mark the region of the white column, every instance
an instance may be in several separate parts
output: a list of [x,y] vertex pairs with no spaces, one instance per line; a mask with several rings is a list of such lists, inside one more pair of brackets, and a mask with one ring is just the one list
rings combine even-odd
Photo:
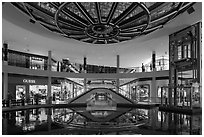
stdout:
[[[6,72],[3,72],[3,80],[2,78],[3,82],[3,99],[8,99],[8,72],[4,71]],[[3,56],[4,54],[3,59],[3,63],[6,67],[8,64],[8,45],[9,44],[5,43],[3,45]]]
[[[47,104],[51,104],[51,75],[49,72],[48,79],[48,85],[47,98]],[[51,51],[48,51],[48,71],[51,72],[52,62],[52,58],[51,60],[52,55]]]
[[[116,81],[116,92],[120,93],[119,92],[119,89],[120,85],[119,78],[117,78]],[[117,55],[117,74],[119,74],[119,72],[120,60],[119,55]]]
[[[3,74],[3,99],[7,100],[8,98],[8,74],[9,73],[5,72]],[[7,61],[4,61],[4,65],[7,65]]]
[[[151,97],[150,95],[151,98],[151,102],[156,103],[157,91],[156,81],[156,77],[155,74],[152,78],[151,87],[151,92],[150,90],[151,94],[150,93]],[[155,73],[154,71],[153,73]]]

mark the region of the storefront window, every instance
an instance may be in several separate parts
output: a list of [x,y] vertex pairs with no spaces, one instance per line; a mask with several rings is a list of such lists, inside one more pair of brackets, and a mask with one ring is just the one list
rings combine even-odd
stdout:
[[29,87],[30,99],[32,99],[36,101],[37,100],[42,104],[46,104],[47,92],[47,85],[30,85]]
[[24,99],[25,98],[26,90],[26,86],[24,85],[17,85],[16,88],[16,97],[17,101],[19,99]]
[[138,96],[136,96],[138,101],[141,102],[148,102],[149,100],[149,89],[150,91],[149,86],[150,85],[146,84],[144,85],[139,85],[136,87],[137,95]]
[[182,59],[182,46],[178,46],[178,60]]
[[39,69],[44,70],[44,59],[36,57],[30,57],[30,69]]

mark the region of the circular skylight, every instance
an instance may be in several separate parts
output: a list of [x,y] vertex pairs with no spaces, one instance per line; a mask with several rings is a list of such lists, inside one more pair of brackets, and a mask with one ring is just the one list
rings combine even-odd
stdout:
[[195,3],[183,2],[30,2],[26,3],[18,2],[12,4],[19,9],[33,20],[40,23],[42,26],[51,31],[59,34],[65,37],[70,38],[84,42],[94,44],[108,44],[117,43],[133,39],[150,33],[154,31],[163,27],[167,23],[173,19],[177,16],[185,11]]

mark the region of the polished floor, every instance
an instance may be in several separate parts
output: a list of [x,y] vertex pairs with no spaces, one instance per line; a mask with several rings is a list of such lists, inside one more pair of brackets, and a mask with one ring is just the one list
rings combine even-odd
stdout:
[[188,115],[172,113],[163,112],[158,110],[158,108],[148,109],[124,108],[118,108],[115,110],[92,111],[88,111],[85,107],[78,108],[77,106],[72,108],[44,108],[21,110],[22,111],[2,112],[2,134],[5,135],[50,135],[94,135],[98,134],[111,135],[163,135],[189,135],[194,134],[198,135],[201,134],[202,126],[202,115]]

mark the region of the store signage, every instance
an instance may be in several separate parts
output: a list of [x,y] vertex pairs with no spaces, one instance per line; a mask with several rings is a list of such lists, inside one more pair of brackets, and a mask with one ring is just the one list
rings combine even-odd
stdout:
[[35,80],[27,79],[23,79],[23,83],[35,83]]
[[43,59],[41,58],[33,57],[30,59],[38,61],[43,61]]

